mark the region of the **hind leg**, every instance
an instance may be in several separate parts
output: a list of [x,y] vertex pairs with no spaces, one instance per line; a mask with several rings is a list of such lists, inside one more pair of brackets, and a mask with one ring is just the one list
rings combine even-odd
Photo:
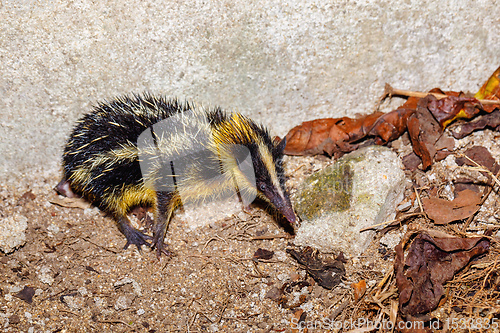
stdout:
[[118,227],[120,231],[124,234],[127,240],[126,245],[125,243],[124,249],[126,249],[131,245],[135,245],[141,252],[141,246],[144,245],[151,248],[151,244],[147,241],[152,239],[151,237],[144,234],[132,226],[127,216],[123,216],[118,219]]

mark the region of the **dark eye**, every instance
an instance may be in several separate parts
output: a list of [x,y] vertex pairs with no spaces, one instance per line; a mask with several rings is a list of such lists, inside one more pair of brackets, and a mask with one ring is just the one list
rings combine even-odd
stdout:
[[266,190],[266,184],[262,183],[260,184],[259,185],[259,190],[263,192]]

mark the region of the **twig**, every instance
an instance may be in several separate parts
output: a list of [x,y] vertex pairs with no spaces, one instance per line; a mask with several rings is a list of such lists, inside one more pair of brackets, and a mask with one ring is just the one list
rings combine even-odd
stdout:
[[[393,88],[393,87],[386,83],[385,87],[384,96],[392,96],[394,95],[412,97],[424,98],[430,94],[438,99],[449,97],[449,95],[437,93],[429,93],[414,91],[398,89]],[[478,99],[478,103],[479,102],[484,105],[500,105],[500,100]]]
[[99,323],[116,324],[122,324],[129,327],[133,327],[131,325],[123,321],[119,320],[102,320],[98,321]]
[[397,219],[387,221],[374,225],[361,229],[360,232],[366,231],[369,230],[374,229],[381,226],[394,223],[395,222],[401,222],[409,218],[417,216],[424,215],[424,212],[416,212],[418,213],[414,213],[406,214]]
[[282,238],[287,239],[293,238],[291,235],[287,234],[280,234],[278,235],[266,235],[250,237],[250,240],[267,240],[278,239]]
[[253,263],[254,269],[258,274],[259,275],[249,274],[251,277],[260,278],[267,278],[268,276],[269,275],[265,275],[258,267],[258,265],[255,260],[250,261]]
[[328,318],[333,321],[351,302],[350,298],[339,305],[332,313]]
[[113,250],[104,246],[102,246],[91,241],[89,237],[83,237],[82,240],[86,241],[97,247],[109,252],[116,254],[118,254],[118,251]]
[[301,165],[294,170],[293,170],[291,174],[294,175],[296,173],[298,173],[296,172],[307,165],[305,164],[301,164]]
[[223,318],[223,315],[229,304],[229,302],[230,296],[229,296],[225,299],[222,310],[220,312],[219,316],[219,320],[217,322],[219,325]]
[[207,241],[206,242],[203,247],[201,252],[203,252],[211,241],[214,241],[218,239],[223,241],[223,242],[227,244],[227,241],[223,238],[217,234],[214,235],[216,236],[214,236]]
[[419,206],[421,212],[426,218],[427,216],[427,215],[424,210],[423,207],[420,197],[420,195],[415,187],[414,189],[416,196]]
[[[374,296],[376,296],[380,295],[380,293],[387,291],[390,286],[390,284],[387,284],[386,286],[386,282],[390,280],[393,277],[394,273],[394,269],[392,266],[390,269],[385,275],[381,281],[377,284],[376,288],[378,289]],[[381,288],[384,287],[383,289]],[[384,286],[385,284],[385,288]]]
[[58,296],[62,294],[67,291],[68,291],[68,288],[64,288],[64,289],[52,295],[49,295],[49,296],[45,298],[40,300],[40,302],[43,302],[50,299],[54,299],[53,298]]
[[67,310],[63,309],[59,309],[60,312],[62,312],[74,315],[75,316],[80,317],[80,315],[74,312]]

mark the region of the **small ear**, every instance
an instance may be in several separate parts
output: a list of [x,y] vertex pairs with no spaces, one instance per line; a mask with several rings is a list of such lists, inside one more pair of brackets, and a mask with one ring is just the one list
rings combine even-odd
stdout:
[[286,146],[286,142],[287,140],[285,136],[275,147],[274,149],[275,153],[280,154],[280,155],[283,154],[284,150]]

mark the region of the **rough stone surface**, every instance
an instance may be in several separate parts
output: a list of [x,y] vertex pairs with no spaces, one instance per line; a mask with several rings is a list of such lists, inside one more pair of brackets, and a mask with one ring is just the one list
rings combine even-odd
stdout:
[[133,300],[129,297],[125,296],[119,296],[117,300],[114,307],[117,310],[125,310],[129,308],[132,303]]
[[138,296],[142,296],[142,292],[141,287],[138,282],[133,279],[129,278],[130,277],[126,277],[114,283],[115,288],[116,287],[120,287],[127,284],[131,284],[135,295]]
[[26,240],[25,231],[27,228],[27,217],[17,214],[14,215],[0,218],[0,250],[7,254],[13,252],[17,248],[25,244]]
[[219,105],[227,109],[236,109],[272,127],[277,135],[283,135],[292,127],[303,121],[321,117],[339,116],[370,112],[387,82],[403,89],[425,90],[435,87],[476,91],[500,63],[499,5],[491,1],[422,0],[393,2],[387,1],[277,1],[259,0],[250,2],[241,0],[200,1],[194,0],[161,2],[150,0],[117,1],[5,0],[0,3],[0,149],[0,181],[15,184],[24,176],[39,177],[49,172],[57,173],[64,142],[74,122],[96,102],[121,94],[146,90],[195,100],[205,105]]
[[366,248],[372,239],[373,231],[367,231],[360,233],[361,229],[392,219],[397,205],[402,200],[406,182],[400,159],[393,151],[385,147],[371,146],[354,152],[344,156],[334,164],[308,177],[304,182],[293,198],[297,214],[301,217],[302,222],[295,239],[295,244],[312,246],[324,252],[335,251],[342,251],[346,255],[353,257],[360,255]]
[[46,266],[43,266],[38,270],[37,275],[38,277],[41,282],[50,285],[52,285],[54,281],[53,274],[53,273],[50,267]]

